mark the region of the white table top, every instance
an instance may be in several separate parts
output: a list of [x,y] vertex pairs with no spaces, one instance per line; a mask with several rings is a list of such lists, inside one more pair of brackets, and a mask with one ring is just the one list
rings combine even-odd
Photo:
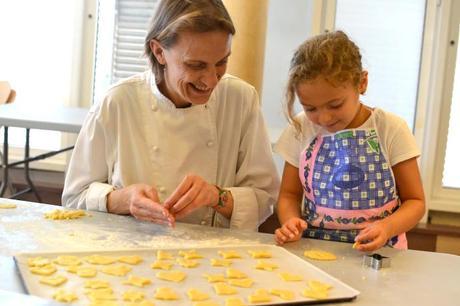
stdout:
[[75,133],[79,133],[81,127],[88,112],[88,109],[62,106],[54,106],[51,108],[41,107],[38,105],[29,106],[18,103],[0,105],[0,126],[16,127],[57,131]]
[[[0,199],[2,203],[16,203],[18,208],[0,210],[0,289],[20,293],[24,292],[11,256],[21,252],[38,252],[47,251],[51,252],[90,251],[135,248],[181,247],[185,248],[273,243],[273,236],[268,234],[213,228],[202,226],[178,223],[174,230],[154,224],[138,221],[131,217],[114,215],[105,213],[91,212],[92,216],[76,220],[60,221],[45,220],[43,216],[45,212],[56,209],[56,206],[14,200]],[[363,254],[351,248],[351,244],[308,239],[302,239],[298,242],[287,244],[285,248],[305,260],[302,254],[304,250],[315,248],[335,253],[339,259],[329,262],[309,261],[316,266],[361,292],[355,301],[337,305],[445,305],[460,305],[460,291],[458,287],[460,280],[460,256],[411,250],[403,251],[387,248],[379,250],[379,254],[391,257],[391,267],[377,270],[362,265]],[[30,302],[29,305],[42,305]]]

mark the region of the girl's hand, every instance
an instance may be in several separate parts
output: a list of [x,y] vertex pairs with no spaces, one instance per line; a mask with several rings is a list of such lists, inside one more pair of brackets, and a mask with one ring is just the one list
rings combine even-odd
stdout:
[[360,251],[367,252],[374,251],[384,246],[391,237],[389,231],[388,226],[382,221],[375,221],[367,226],[367,227],[360,231],[359,235],[356,236],[355,240],[357,243],[355,248]]
[[201,177],[194,175],[187,175],[172,194],[164,202],[164,207],[178,219],[182,218],[189,214],[201,206],[213,206],[217,204],[219,200],[219,192],[216,186],[208,183]]
[[275,240],[277,244],[281,245],[287,242],[296,241],[300,239],[304,230],[307,228],[307,224],[302,218],[294,217],[289,219],[283,224],[281,228],[278,228],[275,232]]
[[150,221],[156,223],[170,226],[174,226],[174,217],[160,204],[156,189],[150,185],[144,184],[134,184],[123,188],[115,190],[109,193],[107,197],[107,208],[108,212],[119,214],[130,214],[140,220]]

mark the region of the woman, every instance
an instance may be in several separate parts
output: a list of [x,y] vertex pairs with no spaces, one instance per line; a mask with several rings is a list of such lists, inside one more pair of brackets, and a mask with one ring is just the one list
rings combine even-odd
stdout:
[[93,107],[81,130],[68,168],[62,201],[64,206],[132,215],[138,219],[173,226],[176,220],[207,225],[255,230],[271,214],[279,184],[263,119],[259,107],[257,94],[254,88],[238,78],[225,74],[228,58],[231,52],[231,41],[235,31],[231,18],[220,0],[165,0],[160,3],[145,41],[145,48],[152,70],[122,81],[111,88],[102,102]]

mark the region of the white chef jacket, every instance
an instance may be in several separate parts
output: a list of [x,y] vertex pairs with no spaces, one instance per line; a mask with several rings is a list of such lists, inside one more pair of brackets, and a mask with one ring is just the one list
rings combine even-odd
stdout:
[[114,190],[138,183],[149,184],[156,187],[161,203],[171,194],[187,174],[199,175],[208,182],[230,190],[234,200],[233,212],[230,220],[207,207],[201,207],[179,221],[216,226],[257,230],[258,226],[272,213],[279,186],[279,179],[272,157],[272,153],[264,121],[259,106],[257,93],[253,87],[238,78],[227,74],[220,81],[205,105],[195,105],[188,108],[178,108],[157,89],[152,72],[145,72],[122,81],[111,88],[102,102],[94,105],[86,118],[79,135],[68,168],[62,198],[62,206],[107,212],[106,202],[107,194]]

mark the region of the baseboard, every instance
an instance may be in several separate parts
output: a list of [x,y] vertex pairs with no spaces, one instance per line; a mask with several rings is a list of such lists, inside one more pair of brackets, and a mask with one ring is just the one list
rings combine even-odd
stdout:
[[[56,171],[42,170],[30,169],[30,175],[31,179],[35,186],[41,188],[62,189],[64,185],[65,174],[61,171]],[[16,185],[26,185],[27,183],[24,173],[24,168],[15,168],[13,169],[9,169],[9,181]]]

